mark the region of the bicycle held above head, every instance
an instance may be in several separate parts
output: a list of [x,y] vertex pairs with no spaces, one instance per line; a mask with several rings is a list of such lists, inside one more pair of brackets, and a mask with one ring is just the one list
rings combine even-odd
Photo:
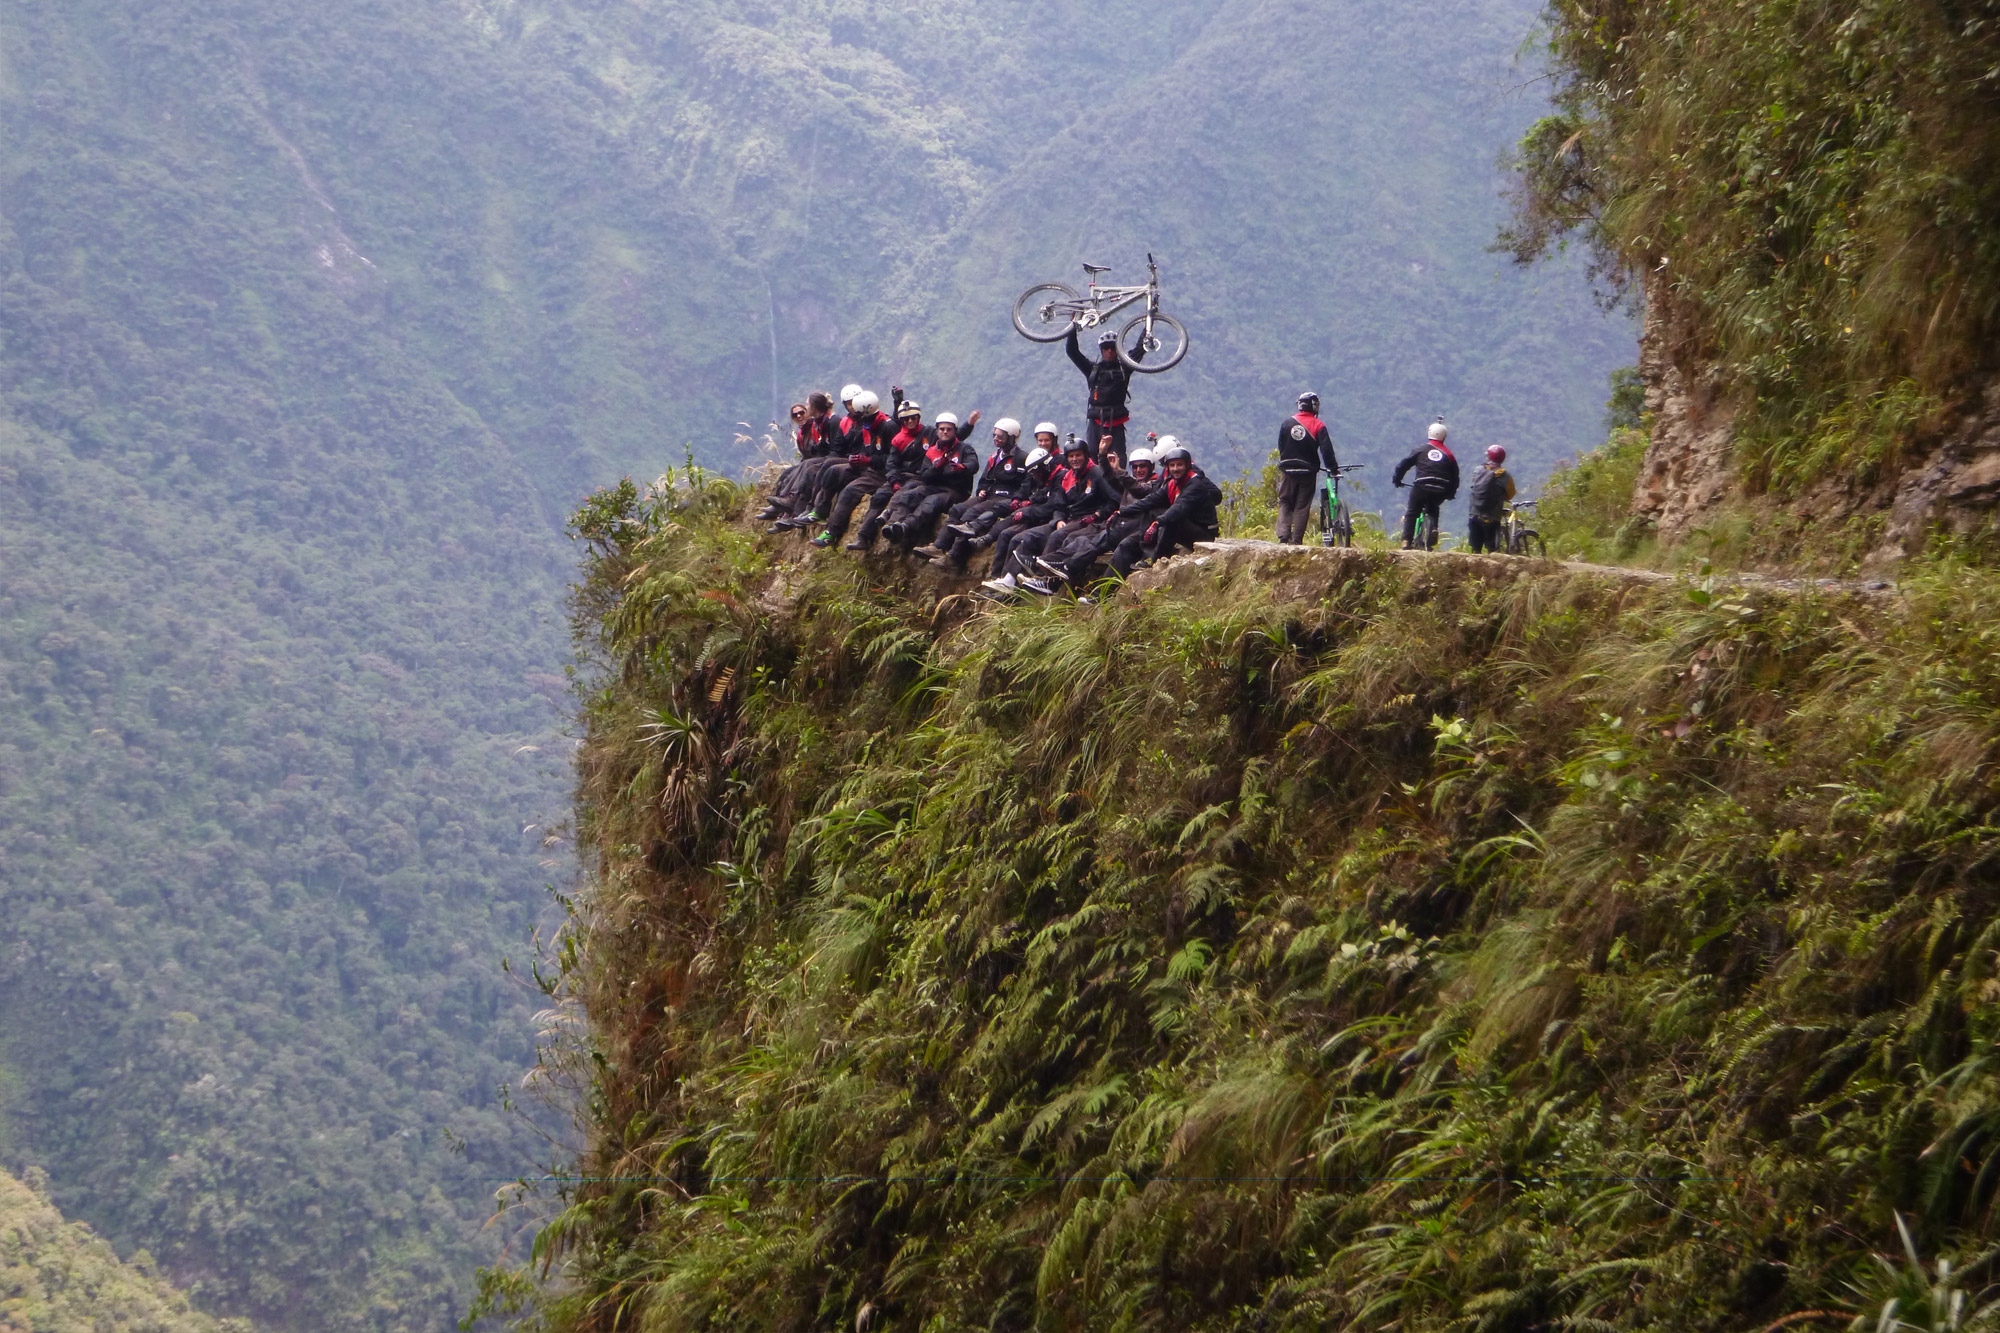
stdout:
[[[1122,286],[1101,283],[1098,278],[1110,268],[1084,263],[1088,284],[1086,294],[1060,283],[1041,283],[1029,288],[1014,303],[1013,322],[1020,335],[1034,342],[1058,342],[1075,330],[1085,330],[1105,325],[1126,308],[1143,301],[1143,308],[1121,328],[1116,355],[1135,373],[1159,373],[1177,365],[1187,353],[1189,342],[1185,326],[1159,309],[1158,267],[1153,255],[1148,254],[1149,282],[1140,286]],[[1134,345],[1146,354],[1144,361],[1133,359]]]
[[1354,464],[1336,468],[1324,477],[1320,499],[1321,542],[1323,546],[1345,548],[1353,546],[1354,528],[1350,508],[1339,494],[1339,478],[1360,470],[1364,465]]

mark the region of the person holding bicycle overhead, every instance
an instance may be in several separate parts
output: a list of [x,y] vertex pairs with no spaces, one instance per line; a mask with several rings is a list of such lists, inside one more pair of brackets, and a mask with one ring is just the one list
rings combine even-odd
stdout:
[[1473,553],[1502,551],[1501,530],[1506,507],[1516,496],[1516,482],[1504,467],[1506,450],[1496,443],[1486,449],[1486,461],[1476,470],[1468,488],[1469,528],[1471,549]]
[[[1093,363],[1080,350],[1077,325],[1072,324],[1065,343],[1068,356],[1086,378],[1089,394],[1086,416],[1085,442],[1092,462],[1099,462],[1100,450],[1108,444],[1124,457],[1126,426],[1129,420],[1128,399],[1132,370],[1120,359],[1117,334],[1109,329],[1099,335],[1099,358]],[[1142,361],[1147,351],[1141,342],[1130,351],[1129,356],[1133,362]]]
[[1276,539],[1281,544],[1302,544],[1316,496],[1318,476],[1322,469],[1331,474],[1339,469],[1329,431],[1319,416],[1320,401],[1318,393],[1307,391],[1298,395],[1296,413],[1281,423],[1278,445],[1279,488]]
[[1417,523],[1420,516],[1426,520],[1424,537],[1425,549],[1435,549],[1438,537],[1439,511],[1443,503],[1456,497],[1460,482],[1459,465],[1446,443],[1448,429],[1441,417],[1430,426],[1427,443],[1414,450],[1397,464],[1392,475],[1392,483],[1399,488],[1403,487],[1405,475],[1415,470],[1402,530],[1402,548],[1415,549]]

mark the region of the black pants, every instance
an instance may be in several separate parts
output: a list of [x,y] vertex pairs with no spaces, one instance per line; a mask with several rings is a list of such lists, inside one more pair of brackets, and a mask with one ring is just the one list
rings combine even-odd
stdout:
[[[833,503],[827,529],[833,541],[838,541],[845,535],[856,509],[865,502],[869,504],[869,520],[878,519],[881,509],[888,501],[891,484],[882,473],[870,470],[856,473],[840,490]],[[868,532],[864,521],[864,532],[871,540],[874,533]],[[874,499],[879,492],[880,502]]]
[[1039,531],[1039,525],[1008,520],[996,525],[992,559],[989,569],[989,577],[997,578],[1007,571],[1009,559],[1015,543],[1028,533]]
[[1145,542],[1146,532],[1154,526],[1150,523],[1133,531],[1122,540],[1112,554],[1110,565],[1123,577],[1129,575],[1133,566],[1142,555],[1151,558],[1163,558],[1182,548],[1191,549],[1196,541],[1214,541],[1219,535],[1219,528],[1213,524],[1198,526],[1185,520],[1161,520],[1152,543]]
[[829,513],[836,499],[848,482],[865,471],[853,468],[844,457],[836,457],[828,460],[827,464],[820,472],[811,495],[811,512],[822,515]]
[[1127,538],[1136,533],[1142,535],[1151,522],[1149,518],[1114,518],[1106,523],[1092,526],[1074,540],[1063,545],[1058,562],[1062,564],[1065,576],[1073,587],[1087,582],[1092,568],[1100,558],[1111,557],[1111,566],[1120,578],[1129,576],[1130,566],[1118,569],[1115,554]]
[[1441,492],[1414,485],[1411,489],[1402,528],[1402,542],[1407,547],[1413,543],[1418,515],[1423,514],[1427,520],[1425,549],[1435,549],[1438,537],[1440,507],[1447,497]]
[[1281,471],[1279,478],[1276,540],[1284,544],[1301,544],[1306,533],[1318,487],[1318,472]]
[[1051,521],[1020,534],[1014,538],[1009,548],[1009,558],[1002,571],[1033,577],[1037,572],[1034,562],[1043,552],[1050,541],[1058,535],[1055,521]]
[[1484,518],[1477,516],[1470,516],[1468,521],[1471,551],[1475,553],[1486,552],[1500,553],[1501,520],[1497,518]]

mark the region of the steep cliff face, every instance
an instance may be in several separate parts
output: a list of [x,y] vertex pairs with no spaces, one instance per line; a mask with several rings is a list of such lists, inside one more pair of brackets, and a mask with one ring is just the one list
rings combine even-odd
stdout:
[[592,857],[549,983],[576,1040],[550,1050],[551,1073],[579,1079],[590,1140],[540,1252],[558,1261],[545,1310],[558,1329],[711,1329],[1732,1330],[1951,1299],[1935,1257],[1984,1247],[2000,1195],[2000,954],[2000,677],[1981,643],[2000,612],[2000,582],[1961,570],[1865,602],[1600,575],[1524,560],[1361,551],[1201,551],[1150,571],[1103,605],[987,606],[900,564],[776,547],[744,527],[738,488],[685,476],[651,494],[605,493],[577,518],[591,552],[574,606],[593,676],[579,765],[579,832]]
[[[1803,521],[1827,525],[1861,518],[1877,525],[1867,563],[1881,567],[1919,553],[1936,533],[1963,539],[1989,532],[2000,504],[2000,376],[1969,392],[1963,407],[1901,441],[1884,458],[1885,466],[1860,475],[1837,470],[1780,501]],[[1680,543],[1746,495],[1745,461],[1738,452],[1738,425],[1744,408],[1741,393],[1731,394],[1723,368],[1686,353],[1687,327],[1670,313],[1670,300],[1657,290],[1650,299],[1641,337],[1639,366],[1651,420],[1650,437],[1632,498],[1632,514],[1649,522],[1663,542]]]

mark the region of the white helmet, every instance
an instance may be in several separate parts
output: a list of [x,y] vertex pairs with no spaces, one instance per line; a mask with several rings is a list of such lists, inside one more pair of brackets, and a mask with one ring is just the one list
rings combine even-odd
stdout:
[[955,414],[950,412],[944,412],[938,414],[934,419],[933,425],[950,425],[956,428],[961,423]]
[[1434,442],[1442,442],[1446,440],[1448,433],[1448,428],[1443,420],[1439,418],[1429,428],[1428,439]]
[[1035,467],[1047,461],[1051,457],[1049,452],[1046,448],[1037,447],[1029,452],[1025,461],[1025,466],[1031,468]]
[[1045,434],[1052,436],[1059,436],[1060,432],[1056,424],[1049,421],[1044,421],[1037,424],[1034,432],[1038,436]]
[[857,391],[850,403],[853,410],[864,415],[878,411],[880,404],[879,397],[871,391],[863,389]]
[[1191,453],[1186,447],[1181,445],[1173,435],[1160,436],[1158,446],[1154,451],[1154,457],[1162,467],[1177,459],[1191,463]]
[[1142,447],[1132,451],[1127,461],[1128,466],[1135,465],[1142,462],[1150,464],[1156,462],[1153,450]]
[[844,404],[851,404],[855,398],[864,392],[862,386],[854,383],[844,385],[840,394],[840,401]]
[[1004,434],[1014,439],[1019,439],[1022,427],[1019,421],[1010,417],[1004,417],[995,423],[994,428],[998,432]]
[[1156,461],[1162,460],[1166,451],[1181,447],[1176,435],[1166,434],[1157,437],[1153,443],[1151,454]]

